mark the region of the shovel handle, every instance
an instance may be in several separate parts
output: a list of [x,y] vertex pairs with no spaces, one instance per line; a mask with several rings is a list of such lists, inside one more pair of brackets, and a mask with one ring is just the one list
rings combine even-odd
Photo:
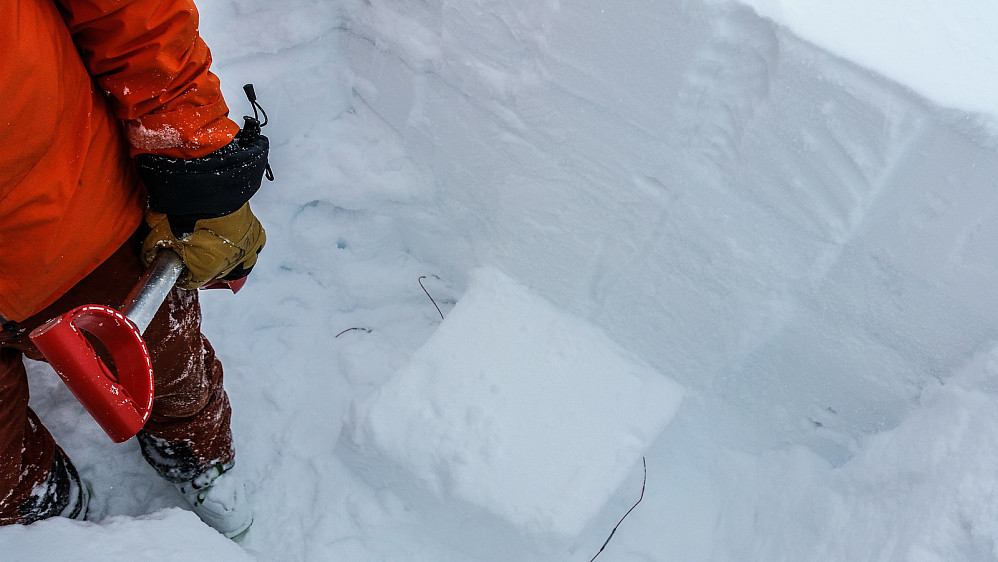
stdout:
[[179,255],[168,249],[162,249],[126,298],[121,310],[136,326],[140,333],[144,333],[151,321],[182,273],[184,266]]
[[[101,305],[83,305],[51,320],[32,331],[30,335],[32,341],[77,398],[113,441],[119,443],[129,439],[141,429],[150,416],[154,397],[152,364],[147,349],[138,331],[120,311]],[[95,351],[85,334],[105,344],[115,366],[113,371]]]
[[[31,332],[30,338],[77,398],[113,441],[119,443],[131,438],[142,428],[151,414],[154,395],[154,381],[150,355],[141,335],[148,326],[183,270],[183,265],[178,255],[167,249],[160,252],[127,298],[121,311],[102,305],[83,305],[52,319]],[[94,349],[87,335],[103,344],[112,359],[114,371]]]
[[[31,340],[78,399],[114,442],[123,442],[136,434],[150,417],[154,398],[154,380],[150,354],[142,336],[182,273],[184,266],[178,254],[169,249],[162,249],[126,298],[120,311],[103,305],[83,305],[61,315],[38,327],[30,333]],[[90,339],[99,341],[111,356],[113,370],[95,350]],[[236,292],[245,280],[240,279],[235,281],[219,282],[218,286]]]

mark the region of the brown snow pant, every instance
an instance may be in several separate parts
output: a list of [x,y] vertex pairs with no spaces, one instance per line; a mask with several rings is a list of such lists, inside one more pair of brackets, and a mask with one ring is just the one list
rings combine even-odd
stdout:
[[[138,438],[144,456],[163,477],[175,482],[189,480],[214,464],[232,462],[234,455],[229,427],[231,409],[222,385],[222,368],[210,344],[200,331],[201,312],[196,291],[187,291],[174,288],[144,334],[152,359],[155,381],[154,403],[151,417]],[[56,497],[38,497],[67,490],[67,485],[49,485],[54,480],[77,477],[69,461],[58,463],[62,451],[28,405],[29,390],[22,355],[37,360],[43,359],[28,337],[28,332],[45,321],[79,305],[94,303],[119,307],[144,270],[138,256],[142,236],[137,234],[96,270],[44,311],[20,324],[24,332],[16,336],[0,330],[0,524],[26,523],[59,514],[69,499]],[[59,466],[64,474],[49,474]]]

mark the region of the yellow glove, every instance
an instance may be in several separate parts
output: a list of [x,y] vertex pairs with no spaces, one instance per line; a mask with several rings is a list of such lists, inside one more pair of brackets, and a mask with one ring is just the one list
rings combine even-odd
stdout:
[[142,259],[148,266],[161,248],[170,248],[179,255],[185,266],[177,285],[186,289],[197,288],[213,280],[235,281],[248,275],[266,241],[265,232],[247,202],[261,186],[263,177],[274,180],[268,161],[269,141],[261,132],[261,127],[266,124],[266,112],[263,124],[258,120],[260,107],[250,84],[243,87],[254,109],[254,117],[244,116],[244,126],[228,145],[202,157],[187,159],[179,159],[153,154],[139,154],[136,159],[137,169],[149,196],[146,220],[152,230],[143,243]]
[[[177,285],[185,289],[195,289],[215,279],[235,280],[246,276],[256,263],[258,255],[265,245],[266,235],[262,226],[250,209],[249,203],[245,203],[236,211],[219,217],[195,219],[167,215],[153,211],[147,212],[146,220],[152,230],[144,241],[142,252],[143,260],[147,266],[154,258],[160,248],[170,248],[180,256],[185,266]],[[187,222],[183,225],[171,224],[171,220],[176,223]]]

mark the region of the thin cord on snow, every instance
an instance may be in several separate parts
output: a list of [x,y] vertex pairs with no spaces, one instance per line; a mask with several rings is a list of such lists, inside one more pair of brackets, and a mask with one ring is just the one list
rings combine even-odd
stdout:
[[372,330],[368,328],[353,327],[342,331],[335,336],[333,338],[337,338],[346,333],[352,331],[356,330],[363,331],[367,333],[371,333],[373,331]]
[[420,285],[424,292],[431,301],[436,308],[442,320],[444,319],[444,316],[436,302],[423,285],[422,280],[426,278],[426,276],[421,276],[417,279]]
[[640,497],[637,501],[624,515],[612,530],[609,536],[599,550],[589,562],[593,562],[604,550],[612,538],[619,527],[628,516],[642,501],[645,492],[647,477],[647,467],[645,457],[642,457],[642,459],[644,470],[644,475]]

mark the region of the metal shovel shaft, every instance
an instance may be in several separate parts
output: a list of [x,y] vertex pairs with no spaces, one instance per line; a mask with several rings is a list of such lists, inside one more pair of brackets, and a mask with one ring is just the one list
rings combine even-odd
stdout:
[[183,271],[184,266],[179,255],[168,249],[162,249],[126,298],[121,310],[136,326],[140,333],[144,333],[167,296],[172,289]]

